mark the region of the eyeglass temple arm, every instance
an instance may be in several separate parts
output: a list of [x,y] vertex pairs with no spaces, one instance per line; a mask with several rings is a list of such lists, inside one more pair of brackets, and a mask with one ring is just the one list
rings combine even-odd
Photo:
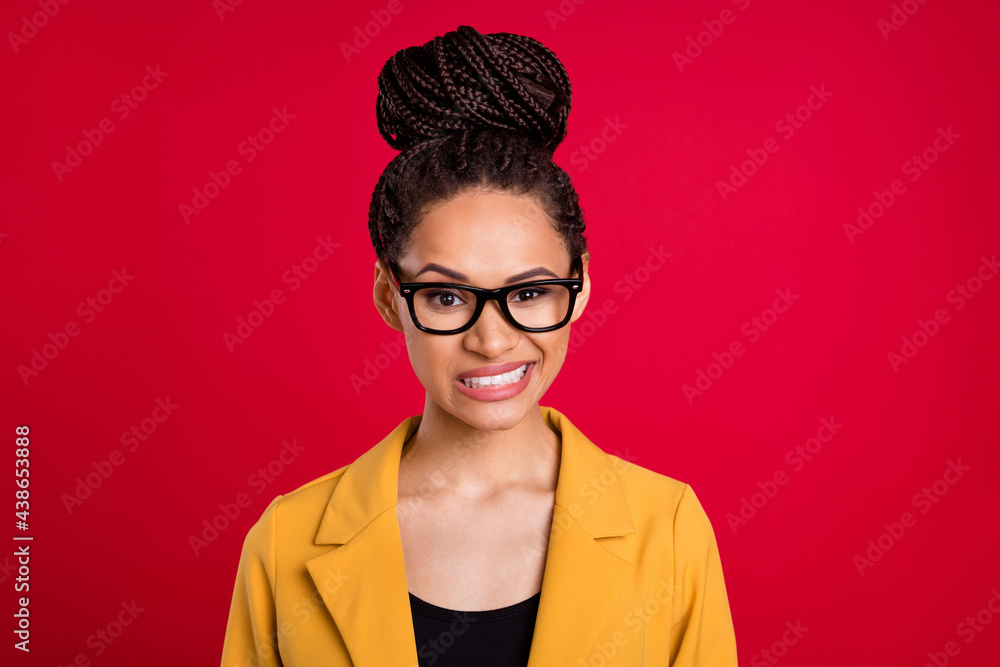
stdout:
[[398,291],[401,290],[401,284],[396,274],[395,268],[390,260],[386,260],[386,264],[389,269],[389,272],[396,287]]

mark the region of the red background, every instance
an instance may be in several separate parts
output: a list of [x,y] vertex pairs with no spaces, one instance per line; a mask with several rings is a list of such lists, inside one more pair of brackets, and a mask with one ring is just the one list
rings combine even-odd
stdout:
[[[395,15],[387,4],[246,0],[222,13],[208,0],[165,3],[69,2],[34,32],[22,23],[40,11],[37,1],[15,0],[0,10],[4,103],[3,215],[0,240],[5,467],[13,472],[14,425],[31,426],[31,655],[12,650],[7,616],[3,654],[25,664],[68,664],[82,653],[96,664],[217,664],[243,535],[272,498],[353,460],[423,405],[422,390],[400,350],[370,301],[374,256],[366,225],[371,190],[394,153],[376,133],[376,75],[390,54],[463,25],[534,36],[555,51],[571,75],[574,97],[567,138],[554,157],[573,176],[588,221],[593,297],[560,377],[542,402],[561,410],[601,448],[693,485],[713,522],[720,545],[742,664],[771,664],[761,651],[774,649],[786,665],[922,665],[953,640],[956,665],[994,665],[1000,657],[1000,618],[970,635],[957,626],[982,609],[999,583],[996,490],[1000,280],[968,283],[971,300],[952,298],[1000,248],[995,192],[998,173],[997,6],[987,2],[908,2],[897,30],[879,29],[895,12],[892,2],[804,3],[786,1],[470,3],[405,0]],[[287,299],[231,352],[222,338],[277,288]],[[251,504],[196,555],[189,540],[243,492]],[[231,160],[241,169],[187,224],[179,209]],[[119,439],[167,398],[179,407],[131,452]],[[270,122],[274,107],[295,116],[251,162],[238,146]],[[115,127],[60,180],[53,167],[105,118]],[[771,138],[779,148],[724,200],[718,185]],[[63,498],[117,450],[121,464],[69,513]],[[897,178],[906,190],[860,235],[844,231]],[[281,277],[316,249],[318,236],[340,245],[295,289]],[[111,103],[142,83],[146,66],[168,73],[124,119]],[[121,267],[135,277],[90,321],[78,304],[101,293]],[[90,639],[133,600],[144,610],[110,646]],[[905,172],[906,162],[933,145],[939,127],[958,136],[925,172]],[[36,375],[19,373],[70,322],[80,328]],[[946,321],[902,365],[889,362],[940,308]],[[843,426],[797,470],[793,451],[815,436],[825,418]],[[266,484],[250,477],[276,459],[286,438],[306,448]],[[0,560],[3,609],[15,609],[12,546]],[[374,17],[391,19],[349,58],[341,51]],[[861,574],[855,561],[880,538],[892,547]],[[13,474],[4,484],[5,533],[13,537]],[[810,628],[801,640],[781,650],[786,621]],[[798,297],[783,315],[765,312],[785,288]],[[915,519],[898,540],[883,533],[908,510]],[[703,395],[684,396],[701,370],[715,377]],[[650,246],[672,254],[656,271],[645,271]],[[725,367],[709,365],[737,340],[744,351]],[[802,121],[790,137],[775,124],[798,108]],[[951,460],[969,470],[940,484]],[[744,324],[762,316],[772,324],[754,335]],[[830,94],[808,110],[812,85]],[[935,502],[913,500],[927,486]],[[371,383],[355,388],[369,363]],[[679,67],[673,53],[695,55]]]

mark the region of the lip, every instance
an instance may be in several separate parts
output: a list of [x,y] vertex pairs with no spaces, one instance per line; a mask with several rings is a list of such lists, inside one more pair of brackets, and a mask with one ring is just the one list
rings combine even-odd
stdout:
[[[473,399],[485,401],[498,401],[511,398],[522,392],[530,382],[535,362],[515,362],[519,364],[509,369],[513,370],[527,363],[527,368],[523,377],[520,381],[500,386],[485,386],[474,389],[466,386],[462,379],[456,379],[455,384],[460,392]],[[500,367],[511,365],[506,363]],[[467,372],[464,377],[470,376]]]
[[460,380],[472,377],[484,377],[497,375],[515,370],[526,364],[532,364],[533,362],[525,360],[521,360],[488,366],[480,367],[461,373],[456,379]]

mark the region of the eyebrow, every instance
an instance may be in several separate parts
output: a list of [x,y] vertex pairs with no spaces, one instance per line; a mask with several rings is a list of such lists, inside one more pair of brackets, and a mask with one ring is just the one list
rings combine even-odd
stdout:
[[[537,276],[549,276],[553,278],[559,278],[559,276],[548,269],[544,267],[537,267],[509,277],[505,280],[504,285],[510,285]],[[469,278],[465,274],[447,268],[435,263],[429,263],[422,268],[414,277],[415,278],[428,271],[435,271],[465,284],[469,284]]]

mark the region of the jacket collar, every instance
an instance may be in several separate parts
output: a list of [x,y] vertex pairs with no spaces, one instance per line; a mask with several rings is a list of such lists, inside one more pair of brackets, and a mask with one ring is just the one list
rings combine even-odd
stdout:
[[[399,462],[404,442],[418,427],[423,415],[411,416],[346,468],[331,496],[317,532],[315,545],[340,545],[305,564],[337,626],[356,667],[418,666],[399,527],[396,514]],[[555,507],[528,667],[556,664],[573,664],[586,655],[631,573],[633,564],[615,549],[614,540],[602,544],[601,539],[631,534],[635,531],[618,474],[611,458],[554,408],[539,406],[547,425],[561,435],[560,467],[555,496]]]

